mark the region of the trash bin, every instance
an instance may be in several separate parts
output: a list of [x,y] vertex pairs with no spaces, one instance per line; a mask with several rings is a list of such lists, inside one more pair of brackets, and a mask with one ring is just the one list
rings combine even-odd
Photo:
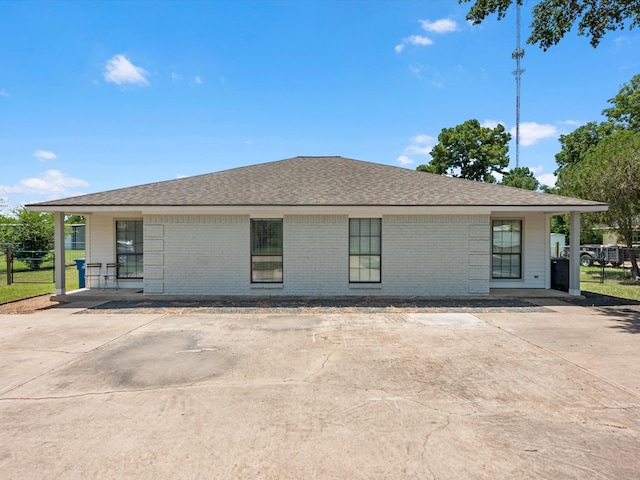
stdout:
[[568,292],[569,288],[569,260],[565,258],[552,258],[551,263],[551,288],[554,289]]
[[85,288],[85,259],[75,259],[76,265],[78,272],[78,278],[79,288]]

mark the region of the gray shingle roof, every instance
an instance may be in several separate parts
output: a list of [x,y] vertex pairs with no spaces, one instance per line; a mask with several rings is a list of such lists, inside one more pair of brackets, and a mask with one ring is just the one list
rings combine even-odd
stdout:
[[299,157],[212,173],[33,204],[29,207],[111,207],[138,206],[142,207],[181,206],[418,206],[533,206],[583,207],[603,205],[599,203],[431,174],[414,170],[333,156],[323,157]]

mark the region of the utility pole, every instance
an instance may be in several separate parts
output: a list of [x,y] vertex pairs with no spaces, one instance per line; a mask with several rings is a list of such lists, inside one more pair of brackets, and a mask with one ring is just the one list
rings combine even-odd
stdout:
[[520,46],[520,0],[516,0],[516,48],[512,54],[512,58],[516,60],[516,69],[513,73],[516,79],[516,167],[519,167],[520,128],[520,100],[521,76],[524,71],[521,67],[521,60],[525,53],[524,50]]

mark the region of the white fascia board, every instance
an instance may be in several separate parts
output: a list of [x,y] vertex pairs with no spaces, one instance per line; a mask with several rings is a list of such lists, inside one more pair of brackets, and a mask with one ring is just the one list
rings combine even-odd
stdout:
[[460,215],[465,214],[490,215],[491,209],[484,207],[427,207],[405,206],[249,206],[243,207],[231,206],[229,207],[204,207],[170,208],[164,207],[143,209],[143,214],[232,214],[249,215],[256,218],[261,216],[270,215],[277,217],[289,214],[302,215],[359,215],[371,217],[385,215],[456,214]]
[[490,209],[494,212],[530,212],[549,213],[557,215],[573,212],[588,213],[593,212],[608,211],[608,205],[583,205],[577,206],[557,205],[553,206],[495,206]]
[[306,206],[151,206],[131,205],[133,206],[58,206],[26,207],[30,210],[45,212],[64,212],[70,214],[86,215],[93,213],[106,213],[169,214],[234,214],[253,215],[270,213],[279,215],[288,214],[345,214],[392,215],[441,214],[460,215],[464,214],[485,215],[501,212],[534,212],[559,214],[571,212],[593,212],[604,211],[608,210],[608,205],[580,205],[520,206],[516,205],[502,206],[334,206],[328,205]]
[[66,214],[89,215],[93,213],[134,213],[141,214],[144,207],[138,206],[57,206],[28,206],[27,204],[26,209],[32,211],[45,212],[49,213],[62,212]]

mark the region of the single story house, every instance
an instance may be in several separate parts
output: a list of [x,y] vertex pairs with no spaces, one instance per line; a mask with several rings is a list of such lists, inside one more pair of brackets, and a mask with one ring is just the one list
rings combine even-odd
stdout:
[[[118,287],[142,289],[148,295],[425,296],[453,296],[488,295],[491,289],[506,288],[550,289],[551,285],[550,217],[555,214],[570,213],[572,249],[578,250],[580,213],[607,210],[606,204],[455,178],[334,156],[318,157],[304,156],[223,171],[28,205],[31,210],[55,213],[57,272],[63,272],[64,214],[78,214],[86,217],[86,263],[99,264],[103,275],[107,264],[117,263]],[[570,295],[580,295],[578,259],[570,259]],[[56,274],[56,294],[65,294],[64,274]]]

